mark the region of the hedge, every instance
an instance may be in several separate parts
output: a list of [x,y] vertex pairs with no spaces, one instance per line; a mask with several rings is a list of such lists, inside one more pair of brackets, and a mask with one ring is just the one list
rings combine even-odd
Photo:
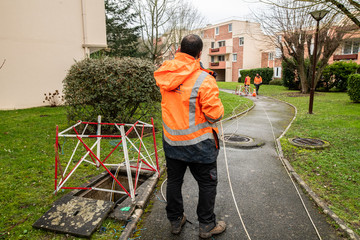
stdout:
[[134,123],[134,121],[139,119],[149,122],[152,114],[159,113],[160,104],[154,104],[161,101],[160,92],[155,82],[153,75],[155,66],[149,61],[138,58],[114,58],[106,57],[98,59],[86,59],[75,63],[70,69],[64,81],[64,93],[69,121],[85,120],[86,121],[96,121],[98,115],[102,115],[102,122]]
[[268,83],[272,80],[273,74],[273,68],[258,68],[254,69],[242,70],[240,71],[241,77],[238,78],[238,82],[244,82],[246,76],[250,76],[251,80],[251,82],[252,84],[257,73],[262,77],[263,83],[264,84],[270,84]]
[[348,94],[350,98],[353,102],[360,102],[360,74],[353,74],[349,76],[347,84],[348,86]]

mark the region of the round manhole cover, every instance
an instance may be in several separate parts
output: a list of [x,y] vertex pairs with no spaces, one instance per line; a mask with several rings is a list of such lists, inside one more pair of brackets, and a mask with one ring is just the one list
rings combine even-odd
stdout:
[[224,137],[225,145],[228,147],[234,148],[238,148],[249,149],[263,146],[264,144],[264,142],[258,139],[255,139],[247,136],[235,134],[225,134]]
[[248,137],[244,136],[234,135],[224,135],[224,137],[225,141],[238,142],[250,142],[252,139]]
[[321,149],[329,146],[330,144],[324,140],[307,138],[302,138],[296,137],[298,138],[293,138],[289,139],[289,142],[294,145],[300,147],[311,149]]

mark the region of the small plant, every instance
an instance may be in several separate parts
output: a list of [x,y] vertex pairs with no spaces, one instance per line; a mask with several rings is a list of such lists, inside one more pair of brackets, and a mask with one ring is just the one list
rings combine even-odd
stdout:
[[60,94],[58,90],[55,90],[54,94],[49,92],[48,94],[44,93],[45,99],[43,102],[44,103],[48,102],[49,103],[51,107],[56,107],[62,104],[63,104],[64,100],[64,96]]
[[348,94],[353,102],[360,102],[360,74],[353,74],[349,76],[347,85],[348,89]]

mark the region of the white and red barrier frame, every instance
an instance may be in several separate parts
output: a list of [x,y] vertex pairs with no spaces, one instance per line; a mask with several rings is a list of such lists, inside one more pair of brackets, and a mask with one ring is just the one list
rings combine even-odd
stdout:
[[[59,126],[56,126],[55,151],[55,188],[54,195],[61,189],[70,189],[95,190],[115,193],[126,194],[135,202],[135,192],[137,187],[138,179],[142,170],[152,171],[157,172],[158,176],[160,176],[159,165],[156,142],[155,129],[153,118],[151,118],[151,125],[137,120],[134,124],[114,123],[101,123],[101,116],[98,117],[98,122],[86,122],[80,121],[59,133]],[[107,189],[91,187],[64,187],[65,184],[81,164],[84,161],[99,168],[100,166],[104,168],[123,191],[119,191],[111,189]],[[59,151],[59,137],[72,138],[77,138],[78,141],[70,158],[63,173],[60,162]],[[100,158],[100,146],[102,138],[117,138],[121,140],[119,142],[102,161]],[[112,167],[116,166],[118,167],[125,166],[127,174],[129,188],[129,192],[112,173],[107,167]],[[124,162],[115,164],[108,164],[104,162],[114,153],[121,143],[123,146]],[[153,143],[154,153],[150,154],[143,141],[144,131],[145,128],[152,128]],[[80,144],[85,148],[86,152],[69,172],[67,172],[75,154]],[[107,135],[101,134],[101,125],[108,125],[115,126],[120,131],[120,135]],[[133,148],[138,152],[138,156],[136,166],[130,165],[127,143],[130,143]],[[135,131],[140,141],[138,149],[128,136],[133,131]],[[97,133],[93,135],[85,135],[84,133],[89,125],[97,125]],[[96,142],[90,147],[84,142],[83,138],[96,138]],[[135,179],[135,183],[133,183],[131,168],[136,168]],[[76,128],[83,124],[85,124],[84,128],[81,135]],[[136,128],[138,126],[142,127],[141,136],[136,129]],[[97,145],[97,152],[95,155],[93,149]],[[147,157],[141,151],[143,149],[146,151]],[[125,127],[130,127],[125,134]],[[58,182],[59,170],[61,172],[59,181]],[[155,164],[152,158],[155,154]],[[92,161],[86,159],[89,155]],[[75,133],[69,133],[72,129]],[[143,163],[147,167],[142,167]]]

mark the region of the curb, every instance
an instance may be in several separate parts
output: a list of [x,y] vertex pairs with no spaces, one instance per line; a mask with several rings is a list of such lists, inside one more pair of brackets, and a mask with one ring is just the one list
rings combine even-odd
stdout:
[[331,218],[340,226],[341,230],[347,234],[350,239],[355,240],[360,240],[360,236],[355,233],[352,229],[348,227],[344,221],[336,215],[318,195],[308,186],[296,172],[288,160],[284,157],[280,140],[286,133],[295,119],[296,119],[297,112],[297,108],[293,105],[287,102],[272,97],[268,97],[270,98],[280,102],[286,103],[287,104],[295,109],[295,115],[288,126],[284,131],[279,138],[276,139],[277,147],[278,145],[279,156],[283,161],[286,167],[293,177],[297,182],[306,192],[313,199],[317,206],[321,208],[325,214],[329,216]]
[[160,170],[160,175],[159,177],[155,176],[151,180],[150,186],[144,191],[146,191],[136,203],[136,208],[134,212],[130,218],[119,239],[120,240],[125,240],[130,239],[131,236],[136,228],[137,224],[140,219],[142,215],[144,210],[143,209],[148,201],[159,179],[163,174],[165,170],[165,166],[163,166]]

